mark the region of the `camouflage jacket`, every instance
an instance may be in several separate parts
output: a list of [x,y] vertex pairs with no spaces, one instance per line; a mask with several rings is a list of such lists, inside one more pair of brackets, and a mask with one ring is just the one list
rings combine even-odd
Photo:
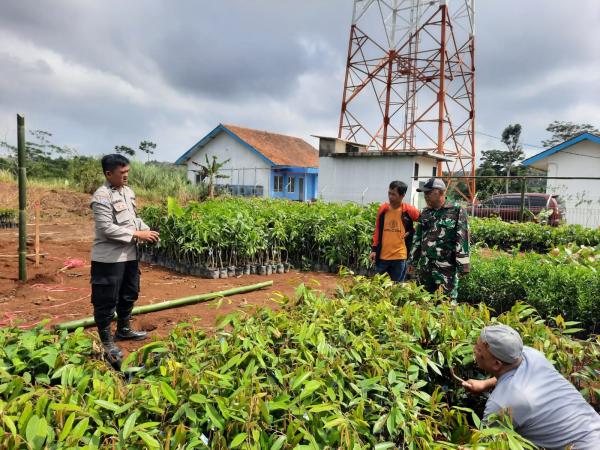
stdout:
[[409,263],[414,265],[417,270],[424,269],[454,269],[458,272],[470,272],[469,228],[466,211],[459,206],[446,204],[436,211],[428,207],[424,208],[417,223],[410,256]]

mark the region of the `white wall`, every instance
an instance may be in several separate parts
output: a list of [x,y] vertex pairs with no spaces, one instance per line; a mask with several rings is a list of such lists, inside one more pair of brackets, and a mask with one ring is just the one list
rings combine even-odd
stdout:
[[[433,168],[437,166],[437,161],[431,158],[417,157],[414,161],[419,164],[419,177],[423,177],[425,176],[429,177],[433,176]],[[428,180],[424,178],[420,178],[415,182],[413,184],[413,189],[411,193],[411,201],[410,203],[422,210],[426,205],[424,194],[416,191],[420,184],[423,184]]]
[[217,156],[217,161],[222,162],[230,158],[230,160],[218,173],[230,176],[230,178],[218,179],[216,183],[221,185],[230,184],[236,185],[263,186],[263,197],[268,197],[270,189],[270,167],[268,163],[255,153],[224,132],[221,132],[213,139],[206,144],[203,148],[199,149],[187,163],[188,173],[188,179],[195,183],[195,173],[192,171],[200,168],[191,162],[193,161],[204,164],[206,154],[211,162],[213,155]]
[[[567,223],[575,223],[591,227],[600,227],[600,180],[548,180],[547,187],[547,193],[560,195],[565,203],[567,210]],[[545,158],[547,165],[547,177],[600,177],[600,144],[585,140]]]
[[387,201],[387,194],[389,183],[395,180],[404,181],[408,186],[408,190],[405,200],[407,204],[417,200],[417,192],[418,182],[413,180],[414,162],[419,162],[419,176],[431,176],[435,163],[435,159],[410,156],[375,156],[373,157],[320,157],[318,197],[326,201],[336,201],[361,203],[382,202]]

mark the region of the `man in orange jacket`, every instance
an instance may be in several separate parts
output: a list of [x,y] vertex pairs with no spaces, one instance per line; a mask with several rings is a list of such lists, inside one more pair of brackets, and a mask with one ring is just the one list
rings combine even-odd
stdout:
[[413,222],[419,218],[419,212],[417,208],[402,202],[407,191],[407,185],[400,181],[392,181],[389,186],[388,193],[389,203],[383,203],[378,210],[373,239],[372,251],[369,258],[374,262],[378,274],[387,273],[393,281],[399,282],[404,280],[407,268],[406,261],[410,251],[414,230]]

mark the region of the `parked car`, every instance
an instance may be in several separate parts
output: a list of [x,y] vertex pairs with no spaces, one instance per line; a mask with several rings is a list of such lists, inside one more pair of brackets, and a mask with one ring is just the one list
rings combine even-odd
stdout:
[[[565,210],[559,199],[558,195],[553,194],[535,193],[526,193],[524,196],[524,220],[529,221],[537,221],[555,226],[559,225],[565,218]],[[495,195],[484,201],[475,205],[469,206],[469,211],[473,216],[480,217],[498,217],[506,221],[516,221],[520,220],[521,193],[511,193]]]

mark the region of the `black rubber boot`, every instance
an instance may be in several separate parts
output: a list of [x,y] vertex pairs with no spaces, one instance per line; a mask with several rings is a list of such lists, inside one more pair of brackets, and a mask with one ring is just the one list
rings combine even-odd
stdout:
[[104,349],[105,355],[108,361],[112,366],[116,368],[120,368],[122,357],[122,351],[115,343],[112,336],[109,325],[108,327],[98,330],[101,341]]
[[144,340],[147,336],[147,332],[143,331],[137,331],[133,330],[130,326],[130,318],[125,318],[117,320],[117,330],[115,334],[115,340]]

